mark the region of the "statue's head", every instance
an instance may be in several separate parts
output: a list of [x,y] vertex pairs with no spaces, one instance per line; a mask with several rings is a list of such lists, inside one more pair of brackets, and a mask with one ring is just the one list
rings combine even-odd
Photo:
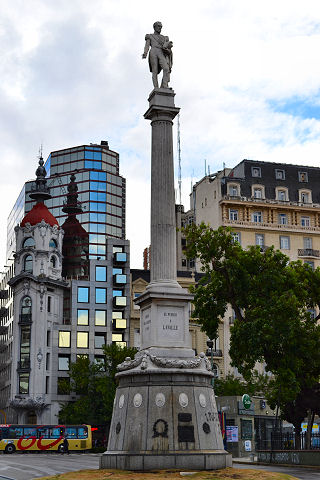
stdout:
[[159,21],[158,21],[154,23],[153,26],[154,30],[158,33],[160,33],[162,28],[162,23]]

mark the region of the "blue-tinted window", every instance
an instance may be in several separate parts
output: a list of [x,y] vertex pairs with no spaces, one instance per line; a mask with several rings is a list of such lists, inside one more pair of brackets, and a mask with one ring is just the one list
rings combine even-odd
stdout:
[[103,245],[98,245],[97,248],[97,253],[103,255],[105,255],[106,251],[106,247]]
[[89,310],[85,309],[78,309],[77,312],[77,324],[80,325],[88,325],[89,323]]
[[57,248],[57,243],[55,239],[50,239],[49,243],[49,247],[53,248]]
[[123,274],[123,269],[121,268],[113,268],[113,275],[119,274]]
[[106,288],[96,288],[95,291],[96,299],[96,303],[106,303],[107,293],[107,292]]
[[95,151],[93,154],[93,158],[96,160],[101,160],[102,158],[102,156],[101,151]]
[[126,262],[127,260],[127,256],[125,252],[119,252],[115,253],[115,261],[118,262]]
[[27,237],[23,242],[23,248],[30,247],[34,247],[35,245],[35,239],[34,241],[33,237]]
[[100,281],[105,282],[107,278],[107,267],[105,266],[96,266],[96,281]]
[[95,348],[102,348],[102,346],[106,344],[105,335],[106,334],[96,333],[94,337],[95,344]]
[[106,215],[101,213],[98,213],[90,212],[90,222],[98,222],[105,223],[106,221]]
[[89,301],[89,287],[78,287],[78,302],[81,303],[88,303]]
[[[88,168],[101,169],[102,165],[102,164],[101,160],[100,162],[95,160],[85,160],[85,168]],[[90,153],[92,153],[91,151]]]
[[103,203],[90,202],[90,210],[101,212],[106,212],[106,205],[107,204]]
[[[106,202],[106,193],[100,192],[90,192],[90,200],[95,202],[97,201],[102,202]],[[103,210],[106,211],[106,209]]]
[[115,277],[115,282],[118,284],[125,284],[126,282],[126,275],[117,274]]
[[101,182],[97,181],[91,181],[90,184],[90,190],[106,191],[106,183]]
[[119,296],[123,296],[123,291],[121,290],[113,290],[113,297]]
[[95,180],[106,181],[107,176],[106,172],[90,172],[90,178],[91,180]]
[[28,255],[24,257],[24,271],[32,273],[33,271],[33,257],[30,255]]

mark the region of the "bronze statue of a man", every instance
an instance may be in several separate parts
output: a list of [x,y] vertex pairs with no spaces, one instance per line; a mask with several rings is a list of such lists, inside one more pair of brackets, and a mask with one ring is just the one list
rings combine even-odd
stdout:
[[147,34],[145,37],[146,42],[142,58],[146,58],[150,48],[149,57],[149,67],[152,74],[152,79],[154,88],[159,88],[158,81],[158,75],[163,69],[163,76],[160,88],[169,88],[168,84],[170,80],[170,76],[172,64],[172,53],[171,49],[173,45],[168,36],[161,35],[162,24],[158,21],[153,24],[154,34]]

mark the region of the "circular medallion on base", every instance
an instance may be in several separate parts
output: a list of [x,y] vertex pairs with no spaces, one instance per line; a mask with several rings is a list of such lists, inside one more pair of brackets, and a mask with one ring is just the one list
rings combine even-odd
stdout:
[[201,406],[201,407],[205,408],[206,406],[206,399],[204,395],[205,394],[200,393],[202,394],[199,394],[199,402]]
[[139,407],[141,406],[142,402],[142,395],[139,393],[138,393],[134,395],[133,402],[134,406],[138,408]]
[[124,396],[123,394],[119,397],[119,401],[118,405],[120,409],[123,408],[124,404]]
[[156,396],[155,400],[156,406],[161,407],[163,407],[165,404],[165,395],[162,393],[158,393]]
[[188,406],[188,398],[187,394],[183,393],[182,392],[179,396],[179,401],[180,405],[184,408]]

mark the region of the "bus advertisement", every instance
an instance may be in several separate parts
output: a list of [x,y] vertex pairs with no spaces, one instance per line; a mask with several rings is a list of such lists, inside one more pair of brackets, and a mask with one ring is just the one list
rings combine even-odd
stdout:
[[63,441],[66,436],[68,440],[70,451],[84,451],[92,448],[92,439],[91,426],[87,425],[73,425],[69,426],[63,425],[28,425],[6,424],[0,424],[0,451],[7,453],[13,453],[17,451],[57,451],[63,454]]

